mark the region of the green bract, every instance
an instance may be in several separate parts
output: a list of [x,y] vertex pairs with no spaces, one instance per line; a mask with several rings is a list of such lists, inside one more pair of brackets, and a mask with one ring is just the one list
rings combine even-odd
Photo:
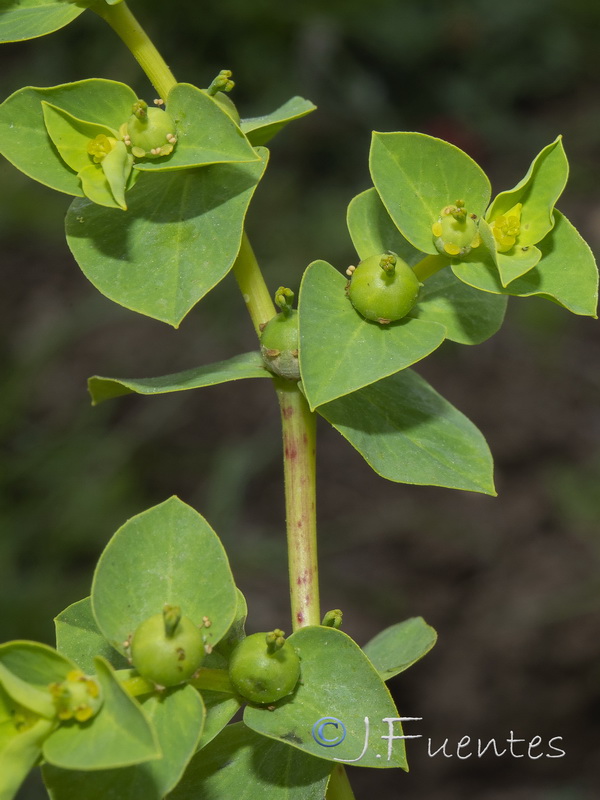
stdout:
[[282,631],[277,630],[270,633],[256,633],[243,639],[233,651],[229,664],[229,677],[234,688],[242,697],[254,703],[263,705],[273,703],[285,697],[293,692],[300,677],[300,660],[290,641],[284,640]]
[[174,686],[190,679],[200,666],[205,655],[203,638],[199,629],[188,617],[182,616],[179,609],[172,607],[165,607],[164,612],[152,616],[140,624],[134,633],[131,643],[131,657],[133,665],[142,676],[162,687]]
[[367,319],[384,324],[399,320],[406,316],[416,303],[420,288],[420,283],[411,268],[395,254],[374,255],[361,262],[351,273],[348,294],[353,306]]

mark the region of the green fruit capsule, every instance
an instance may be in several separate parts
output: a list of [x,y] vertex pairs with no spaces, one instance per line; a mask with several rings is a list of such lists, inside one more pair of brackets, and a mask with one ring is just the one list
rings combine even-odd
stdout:
[[233,651],[229,665],[229,678],[237,693],[246,699],[257,704],[269,704],[277,701],[293,692],[300,677],[300,660],[293,646],[285,639],[282,631],[277,629],[269,633],[255,633],[242,640]]
[[166,605],[163,612],[150,617],[140,624],[133,636],[131,643],[131,657],[134,668],[145,678],[162,687],[174,686],[190,679],[201,665],[205,654],[203,638],[199,629],[188,617],[182,616],[179,607]]
[[138,100],[133,106],[133,112],[126,124],[122,128],[123,140],[127,146],[131,147],[131,151],[134,157],[139,158],[149,157],[150,158],[168,155],[172,152],[177,141],[174,121],[168,113],[160,108],[149,108],[144,100]]
[[352,272],[347,291],[348,296],[354,307],[366,319],[385,324],[401,319],[406,316],[416,303],[421,285],[412,269],[397,254],[380,254],[368,258],[360,262]]
[[477,215],[468,213],[464,207],[465,203],[461,200],[457,200],[455,204],[448,205],[441,210],[439,218],[432,226],[432,231],[435,246],[441,254],[454,257],[467,255],[472,249],[478,247],[481,242],[479,231],[479,221]]
[[291,290],[280,286],[275,295],[275,303],[283,310],[269,321],[262,330],[261,339],[261,353],[266,367],[272,372],[284,378],[291,380],[300,380],[300,373],[298,359],[298,312],[292,308],[294,294]]

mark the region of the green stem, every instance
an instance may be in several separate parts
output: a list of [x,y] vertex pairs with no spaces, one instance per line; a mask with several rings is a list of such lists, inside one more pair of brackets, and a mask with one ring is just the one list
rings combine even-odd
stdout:
[[450,259],[440,254],[438,255],[429,255],[420,261],[413,267],[416,277],[422,282],[450,264]]
[[307,401],[294,381],[280,379],[275,382],[280,405],[283,437],[286,514],[292,623],[294,630],[307,625],[320,625],[320,620],[316,526],[316,466],[315,462],[316,446],[316,415],[310,411]]
[[[188,682],[198,690],[208,690],[233,694],[234,692],[230,682],[227,670],[210,668],[200,668],[196,677]],[[121,681],[121,686],[132,696],[140,696],[152,693],[156,691],[155,684],[138,675],[129,678],[130,670],[124,670],[116,673]]]
[[351,786],[345,769],[342,764],[336,764],[330,778],[326,795],[326,800],[355,800],[353,791]]
[[233,267],[233,271],[258,337],[263,325],[276,315],[276,310],[270,295],[254,253],[247,236],[244,232],[240,251]]
[[103,2],[93,5],[93,10],[107,22],[119,36],[134,56],[157,91],[160,98],[166,99],[169,92],[176,84],[176,80],[168,66],[125,2],[113,5]]

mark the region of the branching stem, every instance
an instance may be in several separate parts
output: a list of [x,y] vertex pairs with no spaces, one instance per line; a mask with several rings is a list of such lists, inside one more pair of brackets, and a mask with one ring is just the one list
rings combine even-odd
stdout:
[[270,294],[246,233],[244,232],[240,251],[233,267],[233,271],[248,311],[252,320],[256,333],[260,336],[261,326],[275,316],[276,310]]
[[414,273],[420,282],[422,282],[450,264],[450,261],[447,257],[440,254],[429,255],[417,263],[413,268]]
[[316,522],[316,415],[310,411],[307,402],[295,382],[281,379],[276,382],[281,414],[283,438],[286,515],[292,624],[294,630],[304,626],[320,624]]
[[120,37],[136,59],[162,99],[166,99],[169,92],[176,83],[175,77],[158,51],[125,2],[113,5],[103,2],[93,5],[93,10],[107,22]]

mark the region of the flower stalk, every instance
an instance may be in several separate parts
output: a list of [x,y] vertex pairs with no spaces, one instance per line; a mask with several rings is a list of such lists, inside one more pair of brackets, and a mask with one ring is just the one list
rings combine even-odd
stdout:
[[107,22],[122,40],[134,56],[162,99],[166,99],[170,91],[176,84],[176,80],[172,72],[151,40],[137,20],[125,2],[112,5],[102,2],[93,6],[93,10]]

